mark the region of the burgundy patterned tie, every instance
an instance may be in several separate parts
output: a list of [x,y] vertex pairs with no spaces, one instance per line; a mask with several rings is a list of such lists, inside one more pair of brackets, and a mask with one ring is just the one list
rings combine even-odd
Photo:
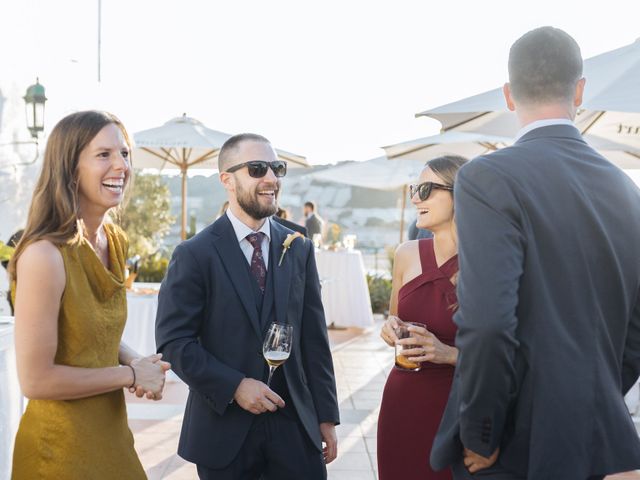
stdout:
[[253,247],[253,253],[251,259],[250,269],[258,284],[262,293],[264,293],[266,282],[266,268],[262,252],[262,241],[265,234],[261,231],[256,233],[252,233],[246,236],[247,239]]

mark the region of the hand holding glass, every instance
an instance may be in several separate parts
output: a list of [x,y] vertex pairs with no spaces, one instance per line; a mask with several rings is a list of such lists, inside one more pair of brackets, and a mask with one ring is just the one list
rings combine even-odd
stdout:
[[[421,364],[410,361],[404,356],[403,351],[409,349],[416,348],[418,345],[403,345],[395,343],[395,366],[397,369],[409,371],[419,371],[421,368]],[[398,339],[408,338],[412,337],[411,333],[408,329],[411,325],[424,327],[424,324],[409,322],[404,322],[400,321],[397,329],[395,329],[395,333]]]
[[274,372],[276,368],[284,363],[289,357],[291,350],[293,329],[292,325],[273,322],[270,326],[263,345],[263,355],[270,369],[267,384],[269,386]]

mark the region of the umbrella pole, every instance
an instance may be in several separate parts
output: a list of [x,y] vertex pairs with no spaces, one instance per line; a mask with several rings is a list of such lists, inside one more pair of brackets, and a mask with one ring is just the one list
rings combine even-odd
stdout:
[[187,207],[186,203],[187,183],[187,169],[182,167],[182,187],[181,191],[182,199],[182,208],[181,231],[181,240],[185,241],[186,237],[186,223]]
[[405,221],[404,222],[405,217],[405,213],[407,193],[407,185],[404,185],[402,191],[401,211],[400,228],[400,243],[403,243],[404,239]]

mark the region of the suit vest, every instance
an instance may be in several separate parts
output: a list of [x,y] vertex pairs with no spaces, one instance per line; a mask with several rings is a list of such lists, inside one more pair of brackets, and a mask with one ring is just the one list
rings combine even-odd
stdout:
[[[263,341],[271,323],[276,321],[275,302],[274,271],[278,264],[272,260],[273,252],[270,252],[269,265],[264,295],[260,290],[258,283],[251,272],[249,265],[245,263],[246,267],[249,271],[251,280],[251,285],[253,296],[259,316]],[[280,366],[275,371],[271,381],[271,389],[283,399],[286,405],[280,411],[284,414],[292,418],[297,418],[291,399],[283,370],[284,366]],[[265,361],[262,382],[267,383],[269,368]]]

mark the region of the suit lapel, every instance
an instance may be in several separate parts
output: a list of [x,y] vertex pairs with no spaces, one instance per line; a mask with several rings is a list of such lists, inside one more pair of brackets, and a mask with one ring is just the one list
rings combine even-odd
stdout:
[[[270,264],[273,269],[273,290],[275,297],[275,302],[276,318],[279,323],[286,323],[287,306],[291,281],[292,267],[292,252],[290,251],[285,254],[280,267],[278,265],[283,249],[283,243],[286,238],[286,229],[275,222],[271,222],[271,234],[272,236],[270,250]],[[291,248],[295,248],[292,243]]]
[[262,338],[259,318],[252,289],[250,273],[243,263],[246,263],[246,259],[243,254],[240,248],[231,223],[225,214],[214,225],[214,232],[215,237],[214,244],[224,267],[249,317],[251,323],[257,335]]

